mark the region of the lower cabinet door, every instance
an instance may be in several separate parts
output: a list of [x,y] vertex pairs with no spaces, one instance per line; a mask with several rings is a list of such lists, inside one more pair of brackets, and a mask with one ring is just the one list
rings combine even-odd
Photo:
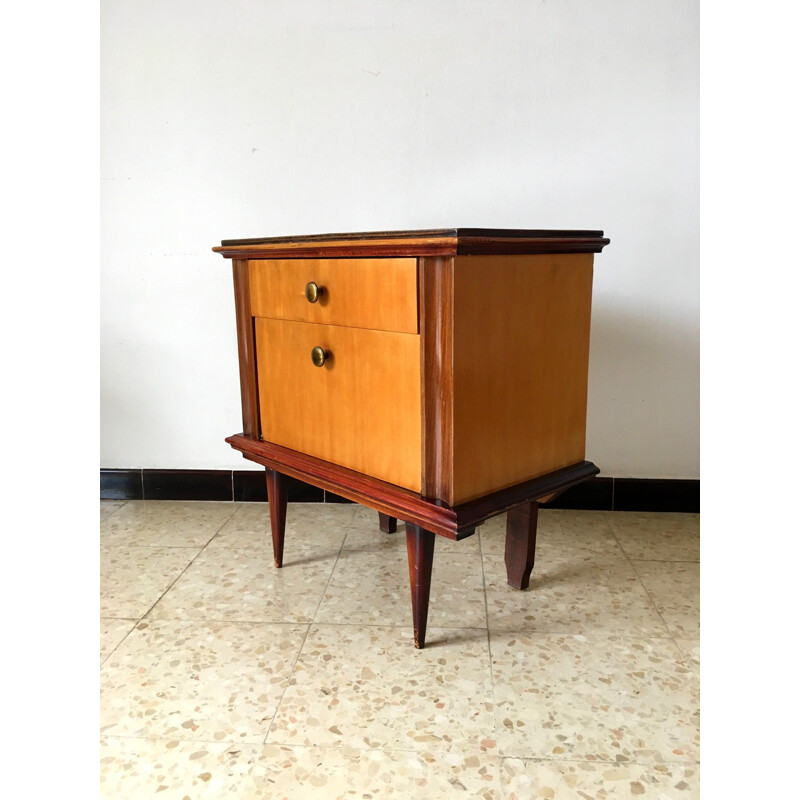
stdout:
[[255,330],[259,401],[263,439],[325,460],[417,492],[421,489],[421,436],[420,335],[263,318],[255,318]]

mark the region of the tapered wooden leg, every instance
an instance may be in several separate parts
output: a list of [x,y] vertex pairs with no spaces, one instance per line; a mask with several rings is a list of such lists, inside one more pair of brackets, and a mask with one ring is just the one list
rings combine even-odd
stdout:
[[406,523],[406,533],[414,631],[414,638],[415,648],[424,649],[428,612],[432,567],[435,541],[436,535],[415,525]]
[[538,502],[532,501],[508,511],[507,518],[505,552],[505,560],[508,584],[518,589],[527,589],[529,585],[530,574],[534,565],[538,511]]
[[388,534],[396,533],[397,529],[397,519],[386,514],[379,512],[379,522],[380,530]]
[[267,468],[266,473],[267,490],[269,507],[275,567],[281,568],[283,560],[284,540],[287,504],[287,492],[284,477],[281,473]]

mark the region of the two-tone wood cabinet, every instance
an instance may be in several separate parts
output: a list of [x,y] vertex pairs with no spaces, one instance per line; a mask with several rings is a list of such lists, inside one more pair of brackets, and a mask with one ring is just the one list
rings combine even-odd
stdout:
[[230,240],[213,249],[233,261],[243,420],[243,431],[226,440],[247,458],[265,466],[276,567],[281,567],[287,505],[282,475],[290,475],[378,510],[382,530],[394,533],[398,517],[406,523],[415,643],[424,646],[435,535],[462,540],[487,518],[508,510],[506,561],[510,585],[526,589],[533,564],[538,505],[599,470],[584,458],[593,256],[609,242],[600,231],[451,229]]

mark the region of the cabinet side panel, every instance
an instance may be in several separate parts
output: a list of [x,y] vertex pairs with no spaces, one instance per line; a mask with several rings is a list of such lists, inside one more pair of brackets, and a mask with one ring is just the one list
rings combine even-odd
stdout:
[[458,256],[454,265],[453,394],[453,503],[460,503],[584,460],[593,254],[556,254],[517,256]]
[[453,382],[453,257],[429,257],[419,259],[419,290],[422,390],[422,496],[453,505],[453,425],[452,404]]
[[243,428],[244,434],[258,437],[260,432],[259,425],[258,403],[255,360],[256,356],[253,319],[251,308],[249,273],[249,264],[247,260],[235,259],[232,261],[236,317]]

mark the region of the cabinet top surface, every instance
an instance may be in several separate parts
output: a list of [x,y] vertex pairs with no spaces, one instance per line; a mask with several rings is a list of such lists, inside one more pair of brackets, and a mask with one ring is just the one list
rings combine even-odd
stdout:
[[523,253],[600,252],[610,240],[603,237],[603,231],[588,230],[493,229],[489,228],[450,228],[442,229],[341,233],[223,240],[214,250],[229,258],[288,257],[411,256],[418,256]]

